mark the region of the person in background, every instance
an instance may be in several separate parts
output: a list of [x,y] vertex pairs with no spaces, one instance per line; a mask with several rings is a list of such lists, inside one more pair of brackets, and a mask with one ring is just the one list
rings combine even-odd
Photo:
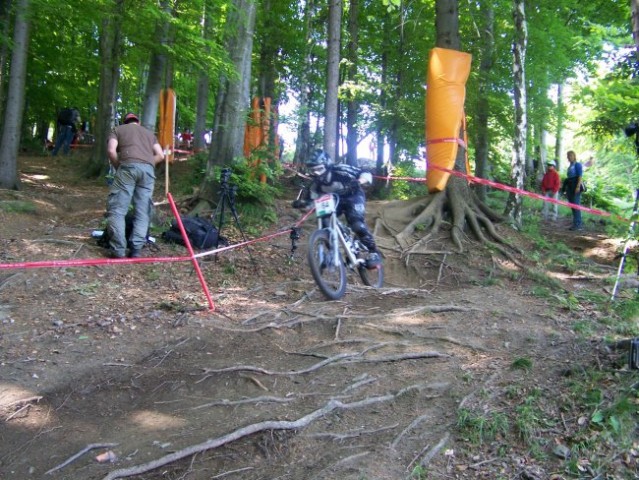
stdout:
[[56,156],[61,148],[63,148],[63,155],[69,155],[71,143],[74,138],[77,131],[77,125],[80,120],[79,110],[76,107],[62,109],[58,115],[57,122],[57,138],[52,152],[52,156]]
[[193,137],[193,135],[188,127],[187,127],[181,135],[183,147],[188,150],[192,149],[191,148]]
[[[582,164],[577,161],[575,152],[571,150],[567,152],[567,158],[570,163],[567,172],[567,176],[565,182],[565,193],[568,201],[573,204],[577,205],[581,205],[581,194],[583,170]],[[572,225],[569,229],[574,231],[582,229],[582,218],[580,209],[572,208]]]
[[[126,113],[123,124],[116,127],[108,136],[107,153],[110,163],[116,170],[107,201],[107,225],[110,241],[110,255],[113,259],[126,257],[127,239],[131,247],[128,255],[131,259],[141,257],[141,251],[147,240],[155,178],[155,166],[164,159],[164,153],[154,133],[139,124],[139,118],[133,113]],[[125,217],[132,201],[135,210],[133,230],[128,240],[125,234]]]
[[[556,165],[554,161],[547,161],[547,169],[541,181],[541,191],[544,196],[557,200],[558,198],[561,182],[559,174],[556,169]],[[544,201],[542,213],[544,220],[549,220],[549,211],[551,202]],[[556,221],[558,217],[558,204],[553,202],[552,207],[553,209],[552,220]]]

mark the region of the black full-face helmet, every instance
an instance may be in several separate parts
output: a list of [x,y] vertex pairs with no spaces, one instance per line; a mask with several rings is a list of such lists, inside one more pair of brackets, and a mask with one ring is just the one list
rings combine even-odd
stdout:
[[314,151],[306,163],[307,171],[313,176],[319,177],[323,175],[327,171],[327,167],[333,164],[331,157],[327,153],[319,149]]

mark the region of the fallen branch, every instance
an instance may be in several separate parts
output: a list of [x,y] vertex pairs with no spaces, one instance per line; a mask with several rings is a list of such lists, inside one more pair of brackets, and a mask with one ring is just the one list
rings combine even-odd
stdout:
[[330,400],[326,405],[294,421],[279,421],[273,420],[261,422],[243,427],[223,436],[190,446],[146,463],[128,468],[118,469],[105,476],[102,480],[113,480],[141,474],[204,451],[219,447],[249,435],[259,432],[270,430],[297,430],[305,427],[314,421],[338,409],[349,410],[394,400],[404,393],[408,389],[403,389],[395,395],[391,394],[366,399],[350,403],[343,403],[334,399]]
[[91,450],[98,448],[109,448],[114,447],[118,445],[117,443],[98,443],[94,444],[90,444],[68,459],[62,463],[44,473],[46,475],[50,474],[66,466],[76,460],[83,455]]

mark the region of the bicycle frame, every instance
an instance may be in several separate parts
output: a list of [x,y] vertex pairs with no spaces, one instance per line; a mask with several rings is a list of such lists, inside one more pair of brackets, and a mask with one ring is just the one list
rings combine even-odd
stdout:
[[326,229],[329,233],[331,245],[331,265],[338,265],[340,261],[340,250],[339,246],[341,246],[345,253],[346,265],[352,270],[365,263],[365,260],[357,257],[347,242],[342,231],[343,226],[337,216],[337,206],[339,203],[339,196],[335,194],[327,194],[315,200],[316,213],[318,222],[318,229]]

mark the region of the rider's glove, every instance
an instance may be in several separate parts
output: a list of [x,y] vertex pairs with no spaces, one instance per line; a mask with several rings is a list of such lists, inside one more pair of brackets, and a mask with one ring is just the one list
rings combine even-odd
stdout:
[[307,207],[308,206],[308,202],[305,200],[299,199],[292,201],[292,207],[298,209],[302,209]]

